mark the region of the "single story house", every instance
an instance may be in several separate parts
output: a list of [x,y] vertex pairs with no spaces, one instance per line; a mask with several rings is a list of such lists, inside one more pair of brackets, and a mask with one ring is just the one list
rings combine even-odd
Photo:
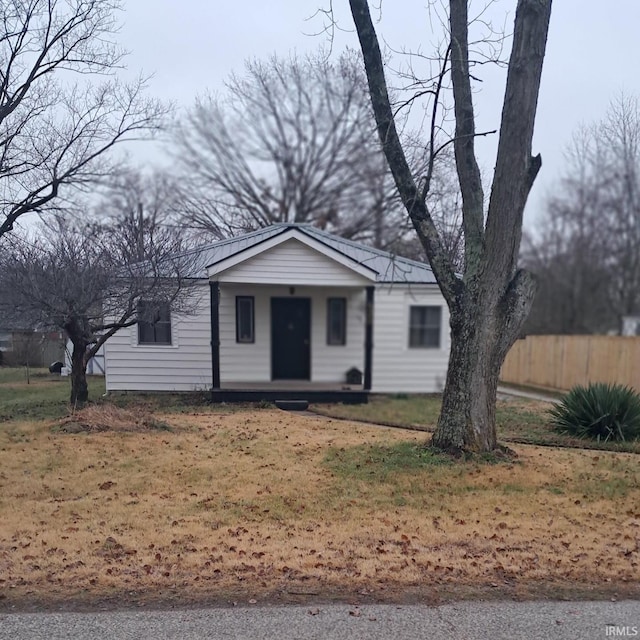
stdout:
[[338,237],[307,224],[276,224],[245,235],[203,246],[197,250],[199,266],[194,274],[193,296],[197,296],[197,312],[187,315],[173,314],[169,308],[160,309],[151,319],[117,332],[104,346],[106,391],[173,391],[212,390],[214,401],[282,399],[365,401],[368,393],[415,393],[440,392],[444,387],[450,346],[448,309],[429,265],[404,258]]

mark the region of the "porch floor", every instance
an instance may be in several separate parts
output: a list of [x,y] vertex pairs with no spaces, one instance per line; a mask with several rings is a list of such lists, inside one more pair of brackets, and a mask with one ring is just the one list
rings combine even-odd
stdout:
[[222,383],[220,388],[212,390],[212,402],[251,402],[285,400],[306,400],[312,403],[328,403],[341,402],[351,404],[358,404],[367,403],[369,392],[364,390],[362,385],[352,385],[344,383],[318,382],[303,380],[278,380],[263,382],[232,382]]

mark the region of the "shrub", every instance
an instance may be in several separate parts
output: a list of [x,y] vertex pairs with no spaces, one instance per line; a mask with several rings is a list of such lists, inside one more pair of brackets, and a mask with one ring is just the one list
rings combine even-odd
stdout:
[[629,387],[618,384],[593,383],[588,386],[577,386],[564,396],[558,405],[550,410],[552,426],[557,430],[581,438],[588,438],[600,441],[619,441],[632,440],[640,437],[640,395]]

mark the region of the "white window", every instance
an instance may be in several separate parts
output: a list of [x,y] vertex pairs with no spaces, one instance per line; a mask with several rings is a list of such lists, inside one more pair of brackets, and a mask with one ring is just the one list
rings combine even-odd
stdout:
[[346,298],[327,298],[327,345],[346,345]]
[[142,301],[138,303],[138,344],[146,344],[171,345],[171,322],[170,309],[168,303],[160,303],[149,301]]
[[409,329],[409,348],[439,348],[441,343],[441,328],[442,308],[439,306],[410,306]]
[[254,307],[255,305],[253,296],[236,296],[236,343],[255,343],[255,320]]

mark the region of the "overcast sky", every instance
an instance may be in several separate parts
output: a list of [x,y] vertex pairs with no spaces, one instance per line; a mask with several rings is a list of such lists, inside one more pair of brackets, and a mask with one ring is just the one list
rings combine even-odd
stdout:
[[[328,0],[244,0],[240,1],[182,0],[126,0],[121,42],[131,53],[127,63],[130,69],[155,74],[149,86],[152,94],[175,102],[178,108],[190,107],[198,93],[222,91],[224,80],[233,71],[241,71],[245,58],[265,58],[274,53],[282,55],[312,51],[328,42],[326,35],[313,35],[322,29],[322,18],[311,18],[319,6],[328,4]],[[534,153],[542,153],[543,166],[530,199],[527,215],[530,225],[548,192],[556,186],[556,180],[563,167],[563,149],[580,123],[589,123],[603,116],[611,99],[620,91],[640,95],[640,82],[637,70],[640,57],[638,30],[640,23],[640,0],[555,0],[553,8],[534,141]],[[427,52],[433,40],[425,0],[383,0],[379,34],[395,49],[420,46]],[[500,74],[493,74],[483,85],[477,100],[479,128],[498,128],[504,86]],[[357,46],[345,0],[333,0],[340,26],[347,31],[338,33],[333,47],[337,51],[348,45]],[[484,171],[490,172],[493,166],[495,143],[483,140],[478,147]],[[515,0],[499,0],[493,11],[510,12],[507,23],[512,25]],[[145,163],[147,155],[140,153],[138,157]]]

